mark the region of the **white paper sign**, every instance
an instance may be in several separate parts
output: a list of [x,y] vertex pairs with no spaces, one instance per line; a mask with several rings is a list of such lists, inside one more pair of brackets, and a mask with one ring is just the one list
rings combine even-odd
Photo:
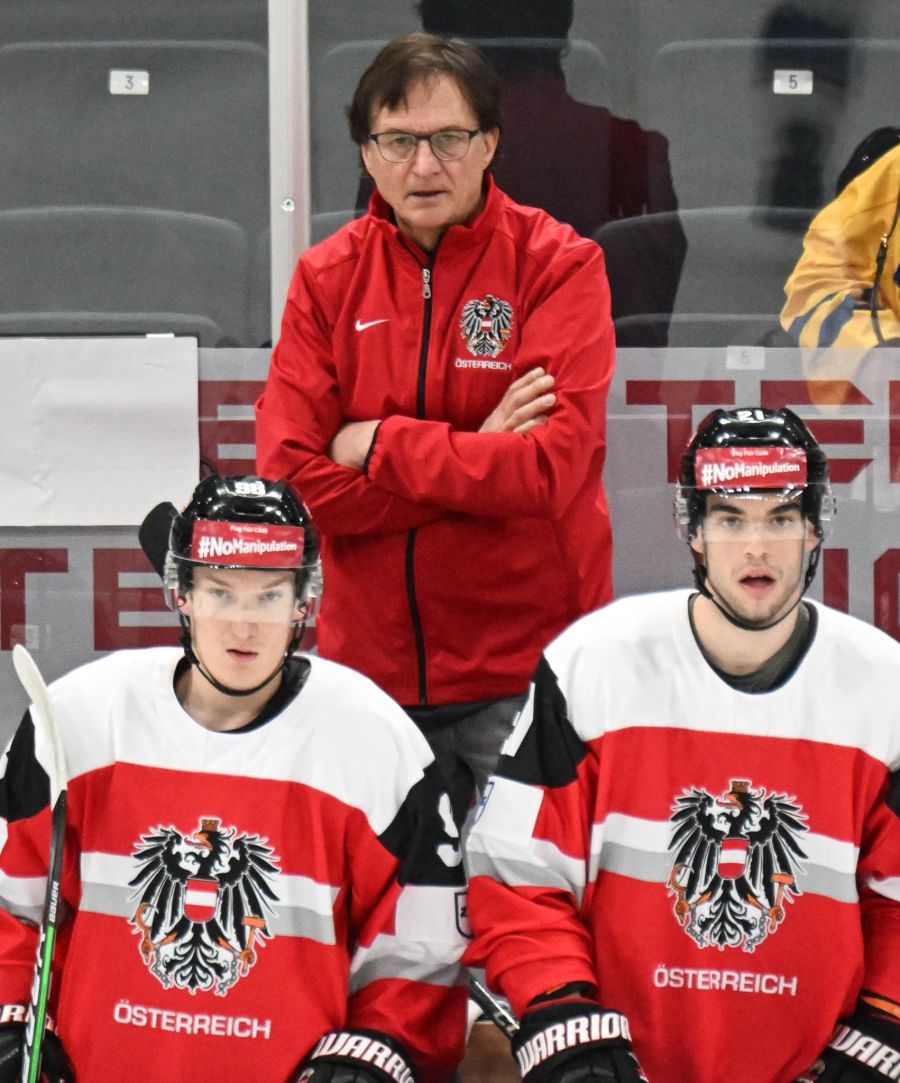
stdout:
[[0,492],[0,526],[46,526],[139,525],[149,508],[164,500],[187,499],[196,483],[199,468],[197,347],[194,338],[0,339]]

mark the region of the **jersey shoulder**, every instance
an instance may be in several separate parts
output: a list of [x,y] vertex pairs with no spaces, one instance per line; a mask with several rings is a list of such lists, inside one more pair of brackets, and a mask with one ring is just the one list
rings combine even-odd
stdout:
[[613,669],[612,662],[619,657],[626,664],[633,665],[637,659],[660,649],[671,651],[673,640],[688,632],[687,604],[692,591],[685,589],[627,596],[589,613],[578,619],[560,634],[545,650],[545,655],[554,671],[570,666],[585,651],[602,656],[607,668]]
[[86,697],[98,707],[118,690],[146,684],[164,678],[170,680],[176,664],[184,653],[180,647],[152,647],[118,650],[77,667],[49,684],[52,700],[66,703]]
[[433,758],[428,744],[418,727],[394,700],[368,677],[342,664],[309,654],[310,673],[301,695],[304,713],[317,719],[320,725],[327,726],[333,740],[343,742],[360,754],[367,747],[376,747],[383,750],[385,746],[404,747],[423,765]]
[[857,681],[865,674],[882,674],[882,680],[892,673],[894,679],[900,676],[900,644],[888,634],[871,624],[858,618],[811,600],[817,615],[816,649],[823,654],[827,651],[830,656],[829,663],[846,672],[849,680]]
[[279,722],[279,733],[291,732],[304,783],[362,813],[376,835],[381,835],[395,819],[409,799],[433,771],[433,754],[424,737],[402,708],[367,677],[341,664],[309,655],[310,673],[302,689]]

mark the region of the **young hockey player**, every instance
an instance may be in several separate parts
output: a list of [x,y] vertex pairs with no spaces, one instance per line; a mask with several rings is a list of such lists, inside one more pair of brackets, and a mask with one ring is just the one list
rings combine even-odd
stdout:
[[[284,482],[211,476],[201,481],[184,513],[157,508],[142,528],[142,541],[182,625],[184,647],[115,652],[52,683],[49,692],[64,746],[69,796],[61,895],[69,915],[58,942],[43,1065],[46,1080],[209,1081],[353,1080],[362,1083],[438,1083],[451,1075],[463,1052],[466,994],[458,969],[465,909],[460,852],[447,798],[438,789],[430,747],[403,711],[367,679],[337,664],[294,652],[320,586],[318,538],[305,508]],[[27,714],[7,751],[0,791],[5,840],[0,858],[0,1081],[18,1079],[25,1005],[29,999],[48,850],[46,754]]]
[[476,937],[473,954],[522,1020],[512,1047],[527,1083],[580,1083],[591,1080],[662,1083],[716,1083],[739,1078],[758,1083],[871,1083],[900,1076],[900,645],[871,626],[804,599],[834,510],[825,456],[806,426],[791,410],[716,410],[703,421],[683,457],[676,507],[678,524],[693,553],[697,589],[627,598],[581,619],[550,644],[539,664],[522,717],[508,741],[468,845],[470,912]]

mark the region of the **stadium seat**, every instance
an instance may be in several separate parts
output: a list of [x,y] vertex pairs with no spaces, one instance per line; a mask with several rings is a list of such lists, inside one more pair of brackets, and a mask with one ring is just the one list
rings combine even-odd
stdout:
[[[260,46],[234,42],[195,43],[152,41],[119,43],[29,43],[0,47],[0,144],[4,149],[4,166],[0,173],[0,210],[52,208],[119,207],[142,211],[169,211],[204,217],[204,240],[214,235],[216,243],[202,245],[205,252],[223,256],[222,235],[235,241],[241,231],[248,239],[236,246],[242,248],[268,228],[268,80],[266,51]],[[228,314],[228,303],[210,288],[203,290],[212,307],[205,313],[228,340],[247,333],[247,302],[244,296],[233,316]],[[110,70],[148,72],[148,94],[111,94]],[[165,285],[148,280],[154,260],[145,254],[127,271],[138,300],[142,273],[148,296],[156,298]],[[98,264],[117,264],[125,254],[119,245],[104,262],[97,236],[90,245]],[[36,220],[29,217],[29,237],[46,248]],[[211,282],[230,278],[226,268],[208,268]],[[68,219],[57,215],[50,229],[58,231],[61,222],[87,221],[83,215]],[[246,255],[233,274],[246,282]],[[37,296],[24,305],[29,311],[43,308]],[[167,221],[137,214],[129,222]],[[199,279],[208,271],[191,256]],[[234,233],[222,228],[228,220],[236,224]],[[122,312],[147,311],[143,303]],[[249,338],[237,337],[237,344],[255,345]],[[188,288],[193,301],[198,300],[196,287]],[[114,315],[116,307],[105,304],[100,307]],[[115,244],[119,225],[108,234]],[[184,256],[183,242],[174,250]]]
[[249,252],[246,233],[233,223],[207,217],[166,211],[86,207],[40,208],[0,211],[0,248],[6,256],[0,263],[0,335],[73,335],[173,333],[195,335],[203,346],[244,344],[248,336]]
[[[764,42],[758,39],[674,41],[658,49],[646,77],[647,123],[669,138],[673,179],[680,208],[761,203],[785,206],[821,206],[832,197],[835,179],[854,146],[873,128],[897,122],[893,105],[900,80],[900,41],[789,39]],[[774,70],[812,71],[811,94],[773,93]]]
[[595,238],[604,249],[613,300],[613,313],[617,313],[617,296],[628,296],[633,282],[651,273],[667,254],[657,251],[658,240],[673,231],[659,228],[674,216],[684,233],[688,247],[672,313],[631,312],[616,319],[617,342],[620,347],[660,345],[660,333],[669,323],[668,346],[712,346],[792,343],[781,337],[778,315],[784,302],[783,286],[800,255],[805,228],[815,211],[809,210],[744,206],[705,208],[674,212],[670,215],[648,215],[609,223],[596,232]]
[[[33,43],[0,47],[0,143],[4,151],[4,167],[0,172],[0,208],[75,205],[129,206],[181,211],[234,220],[253,237],[268,226],[268,80],[266,51],[257,46],[238,43],[159,43]],[[149,73],[149,94],[111,94],[109,72],[114,69]]]
[[129,40],[165,38],[171,40],[235,40],[267,45],[267,0],[153,0],[152,4],[144,0],[4,0],[0,7],[0,45],[16,42]]

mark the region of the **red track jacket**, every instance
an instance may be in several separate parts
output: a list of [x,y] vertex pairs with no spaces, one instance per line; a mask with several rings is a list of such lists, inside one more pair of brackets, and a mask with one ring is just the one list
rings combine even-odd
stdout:
[[[611,595],[611,534],[601,474],[605,451],[605,401],[615,359],[609,293],[601,249],[542,211],[515,204],[489,181],[485,209],[471,224],[451,227],[430,255],[394,226],[389,206],[375,193],[368,214],[303,254],[294,275],[265,391],[257,404],[257,462],[262,475],[289,478],[306,500],[322,533],[326,590],[318,624],[319,652],[367,674],[402,704],[438,704],[504,696],[524,691],[543,646],[575,617],[608,601]],[[526,434],[477,432],[510,383],[539,364],[554,376],[557,401],[548,422]],[[330,441],[343,422],[382,419],[364,473],[337,465],[326,456]]]

